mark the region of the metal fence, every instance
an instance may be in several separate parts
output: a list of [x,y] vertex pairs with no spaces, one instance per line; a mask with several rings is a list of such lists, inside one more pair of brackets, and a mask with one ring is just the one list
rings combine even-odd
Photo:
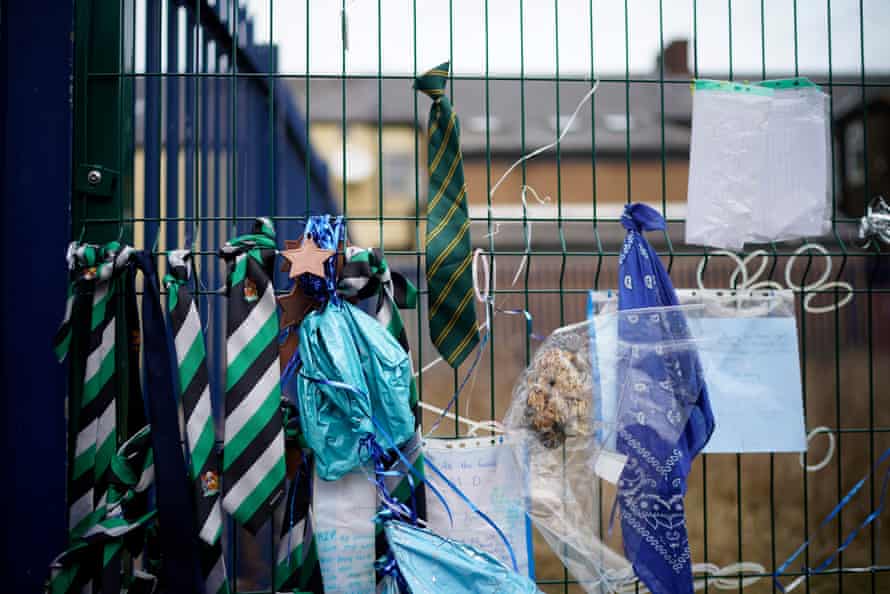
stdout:
[[[890,414],[886,402],[890,277],[878,244],[863,247],[854,235],[867,198],[889,190],[888,99],[890,62],[867,65],[868,35],[890,26],[890,14],[876,1],[783,2],[784,21],[771,16],[777,3],[761,1],[685,2],[692,46],[665,43],[665,16],[677,3],[652,0],[553,2],[546,19],[528,17],[533,3],[517,0],[508,12],[490,12],[489,2],[342,1],[324,30],[311,26],[314,12],[330,12],[329,3],[301,3],[301,29],[282,19],[283,0],[242,4],[237,0],[77,0],[72,235],[96,242],[120,237],[154,251],[190,246],[197,255],[197,290],[208,333],[212,377],[221,378],[223,298],[216,292],[225,279],[215,248],[248,227],[254,215],[272,216],[281,239],[297,238],[307,215],[335,211],[347,216],[353,238],[385,247],[392,264],[422,285],[425,177],[423,128],[429,105],[411,91],[412,78],[435,63],[418,63],[426,32],[437,30],[442,58],[454,58],[456,46],[481,36],[482,72],[463,72],[457,63],[448,90],[462,120],[474,243],[498,264],[489,286],[499,308],[521,308],[532,314],[535,335],[583,318],[587,289],[616,287],[620,206],[634,199],[660,208],[670,229],[654,240],[678,287],[694,287],[700,261],[711,286],[728,286],[731,267],[705,250],[682,244],[688,145],[688,87],[693,77],[766,78],[807,74],[832,96],[832,232],[818,241],[826,250],[797,252],[802,243],[764,245],[764,278],[798,285],[798,320],[808,430],[823,425],[837,443],[834,455],[819,471],[805,471],[824,451],[815,437],[810,455],[705,455],[697,459],[689,481],[687,509],[693,560],[729,567],[723,579],[703,576],[704,591],[776,592],[770,575],[805,539],[814,542],[801,561],[808,567],[842,544],[847,533],[884,500],[879,475],[867,481],[862,501],[844,509],[830,528],[819,528],[820,521],[890,444]],[[537,345],[522,319],[491,310],[492,333],[475,376],[457,398],[456,411],[477,418],[500,418],[508,404],[513,382]],[[881,552],[890,539],[877,522],[850,544],[831,568],[816,574],[790,566],[783,583],[801,575],[805,592],[882,592],[890,590],[890,568]],[[257,540],[229,525],[226,533],[236,591],[267,591],[271,580],[274,531],[268,528]],[[385,14],[394,3],[404,12],[411,68],[397,74],[384,67]],[[536,536],[535,563],[540,588],[550,593],[582,591]],[[418,387],[423,401],[442,406],[452,397],[466,370],[448,371],[439,366],[421,374]],[[507,22],[518,54],[517,73],[490,70],[490,28]],[[435,357],[425,330],[425,299],[406,317],[417,369]],[[340,71],[319,73],[310,68],[313,41],[320,36],[338,39]],[[781,69],[767,64],[768,33],[778,22],[786,29],[790,51]],[[587,72],[561,70],[560,52],[568,35],[589,54]],[[554,150],[521,164],[492,200],[491,188],[514,159],[540,146],[555,141]],[[305,71],[280,68],[280,50],[284,40],[305,46]],[[525,70],[541,35],[555,44],[547,72]],[[659,59],[650,73],[632,67],[631,48],[640,42],[655,48]],[[376,72],[352,72],[346,57],[364,47],[376,48]],[[577,119],[580,128],[560,139],[567,117],[596,80],[601,86]],[[819,304],[841,303],[848,291],[825,281],[849,282],[851,301],[819,315],[804,305],[809,295]],[[759,582],[748,585],[732,563],[754,561],[766,567]],[[550,203],[520,208],[519,193],[524,184],[552,197]],[[603,51],[618,55],[624,73],[597,71]],[[702,64],[715,46],[725,53],[726,69],[704,70]],[[833,54],[859,55],[857,69],[836,73]],[[825,38],[815,55],[798,42],[803,34]],[[358,21],[349,14],[361,2],[377,19]],[[481,17],[471,32],[461,20],[468,9]],[[618,7],[619,21],[601,22],[605,6]],[[441,18],[432,28],[423,15],[434,6]],[[740,21],[755,31],[753,41],[739,34]],[[512,276],[524,257],[528,262],[519,278]],[[464,431],[455,419],[452,436]],[[603,533],[618,548],[621,540]]]

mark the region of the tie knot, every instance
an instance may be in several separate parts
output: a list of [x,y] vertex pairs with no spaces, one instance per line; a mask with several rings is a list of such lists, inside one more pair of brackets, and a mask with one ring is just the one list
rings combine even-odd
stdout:
[[[187,250],[175,250],[169,251],[167,255],[168,261],[168,272],[167,277],[178,283],[184,283],[188,281],[190,276],[190,265],[191,253]],[[168,280],[165,277],[165,282]]]
[[437,100],[444,95],[444,91],[447,80],[449,74],[450,64],[445,62],[416,78],[414,88],[423,92],[434,100]]
[[267,217],[257,217],[254,221],[253,230],[251,231],[255,234],[259,234],[264,235],[270,239],[275,241],[276,235],[273,222]]
[[276,247],[275,241],[276,233],[271,219],[264,217],[257,217],[254,221],[252,233],[244,235],[238,236],[230,240],[219,250],[222,258],[232,258],[241,253],[254,249],[269,249],[274,250]]
[[103,281],[110,279],[113,274],[125,268],[134,249],[117,241],[113,241],[103,245],[99,245],[73,242],[69,245],[68,254],[69,269],[74,272],[77,276],[86,280],[97,279]]

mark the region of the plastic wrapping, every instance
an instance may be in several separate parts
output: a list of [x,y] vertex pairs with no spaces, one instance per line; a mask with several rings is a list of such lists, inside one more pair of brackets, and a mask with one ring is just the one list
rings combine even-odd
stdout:
[[[700,81],[694,91],[687,205],[686,238],[687,243],[737,250],[743,247],[748,232],[755,224],[756,204],[751,202],[761,194],[761,181],[766,174],[764,156],[767,151],[767,131],[769,116],[771,91],[748,85],[733,85],[725,87],[716,82]],[[746,93],[733,88],[747,89]]]
[[[299,352],[303,365],[297,380],[299,410],[301,427],[306,442],[316,455],[316,469],[320,478],[334,481],[361,464],[359,442],[364,435],[373,433],[385,447],[395,447],[414,436],[414,419],[410,404],[411,367],[408,356],[395,339],[375,320],[347,302],[331,300],[322,311],[309,313],[301,324]],[[381,436],[379,428],[387,433]]]
[[536,594],[540,592],[530,579],[512,571],[488,553],[466,544],[446,538],[430,531],[395,520],[384,521],[384,531],[401,576],[412,594],[434,594],[458,592],[477,594]]
[[[704,451],[710,453],[770,452],[801,451],[806,449],[794,295],[792,291],[754,290],[735,291],[719,290],[677,290],[680,305],[686,306],[685,317],[690,333],[698,337],[697,352],[707,384],[711,404],[717,421],[715,430]],[[591,292],[591,313],[603,314],[616,311],[618,303],[615,294],[603,291]],[[596,317],[601,332],[616,331],[609,317]],[[603,402],[607,417],[615,406],[614,401]],[[598,350],[603,358],[609,357],[603,343]],[[614,389],[606,389],[603,394],[614,394]]]
[[774,91],[770,106],[766,160],[768,175],[763,180],[765,201],[758,210],[757,223],[752,230],[749,241],[758,242],[781,241],[810,236],[822,236],[830,230],[831,202],[830,97],[805,78],[767,81],[758,84]]
[[606,314],[588,322],[558,329],[545,341],[515,387],[505,423],[524,481],[526,513],[572,574],[588,592],[617,591],[635,579],[628,561],[599,538],[600,490],[593,473],[617,483],[627,457],[614,451],[615,435],[629,425],[646,425],[668,443],[677,442],[698,395],[695,348],[702,340],[690,333],[682,306]]
[[[725,309],[698,304],[603,313],[584,323],[557,329],[543,344],[514,388],[513,399],[504,420],[523,479],[526,512],[555,553],[587,592],[622,592],[636,579],[629,561],[600,539],[600,510],[610,508],[610,502],[601,502],[598,476],[616,484],[619,497],[636,497],[629,458],[615,450],[619,433],[625,441],[646,431],[668,446],[683,439],[685,424],[703,389],[705,377],[698,358],[701,350],[720,352],[732,348],[697,322],[709,315],[728,315]],[[647,522],[684,522],[681,514],[659,509],[656,501]],[[663,462],[655,460],[654,465],[661,469]]]
[[746,242],[784,241],[801,237],[822,235],[830,229],[830,140],[829,97],[806,78],[795,78],[748,84],[718,81],[697,80],[694,94],[686,234],[686,242],[740,251]]
[[[794,299],[790,291],[679,291],[681,305],[619,311],[613,294],[591,292],[589,321],[557,329],[544,342],[514,388],[513,399],[504,420],[522,478],[526,513],[552,549],[588,593],[628,591],[636,578],[628,560],[601,540],[600,511],[611,507],[611,502],[600,500],[600,478],[616,484],[617,496],[638,507],[642,518],[653,526],[674,527],[686,522],[682,514],[637,488],[642,464],[660,481],[669,475],[666,465],[686,463],[681,460],[648,459],[645,447],[634,448],[633,440],[643,434],[678,452],[688,419],[707,383],[708,392],[745,401],[765,415],[777,415],[778,393],[795,372],[789,367],[778,375],[766,369],[751,370],[740,382],[734,374],[721,373],[746,364],[739,351],[786,348],[774,343],[769,328],[794,323]],[[618,435],[633,451],[631,458],[617,451]]]
[[[557,449],[573,438],[588,441],[595,449],[627,424],[638,424],[642,420],[664,440],[674,442],[679,438],[691,407],[698,397],[700,376],[693,367],[697,365],[696,348],[703,340],[691,331],[686,319],[687,312],[699,311],[697,307],[677,306],[605,313],[590,321],[558,329],[545,341],[515,387],[512,404],[504,421],[512,433],[528,432],[542,449]],[[619,404],[604,409],[606,401]],[[662,411],[663,415],[647,414]]]

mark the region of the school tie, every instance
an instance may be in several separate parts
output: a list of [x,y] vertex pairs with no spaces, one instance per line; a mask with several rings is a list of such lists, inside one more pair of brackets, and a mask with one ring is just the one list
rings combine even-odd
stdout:
[[168,271],[163,280],[168,293],[168,311],[176,354],[181,405],[185,429],[185,439],[190,459],[189,469],[192,482],[196,514],[196,528],[200,541],[200,563],[205,585],[205,594],[227,594],[229,590],[224,557],[221,544],[222,516],[219,492],[218,456],[216,448],[204,335],[201,319],[189,286],[191,279],[190,253],[185,249],[168,252]]
[[[69,247],[68,259],[71,276],[65,318],[55,340],[54,349],[60,361],[65,359],[73,342],[75,360],[71,365],[68,410],[69,436],[68,518],[69,542],[72,546],[97,527],[108,513],[111,463],[118,446],[117,410],[119,395],[117,372],[118,322],[117,317],[121,283],[132,249],[114,241],[103,246],[72,243]],[[92,568],[81,564],[60,579],[53,578],[52,591],[65,591],[76,583],[84,585],[84,592],[110,592],[119,588],[120,548],[109,545]]]
[[223,458],[223,508],[251,532],[256,533],[270,516],[275,504],[284,496],[285,462],[284,436],[280,407],[280,374],[277,338],[279,330],[277,307],[271,276],[275,255],[275,232],[269,219],[258,218],[252,234],[232,238],[219,252],[229,265],[227,322],[225,412]]
[[345,298],[361,300],[376,297],[376,303],[373,308],[375,317],[399,343],[405,351],[409,352],[409,344],[399,309],[416,309],[417,291],[414,285],[403,275],[390,269],[382,251],[376,248],[365,248],[350,246],[346,248],[346,258],[341,271],[338,283],[338,293]]
[[[137,320],[117,320],[121,310],[131,316],[136,310],[134,275],[141,270],[144,276],[142,310],[142,348],[144,359],[146,413],[151,424],[151,474],[155,477],[157,514],[165,519],[158,544],[164,560],[160,583],[168,594],[191,594],[196,592],[199,579],[191,542],[191,511],[179,438],[167,336],[161,313],[156,276],[150,256],[114,241],[104,246],[72,244],[68,251],[73,277],[65,319],[56,340],[56,354],[62,359],[73,344],[77,361],[72,362],[69,403],[72,414],[69,418],[70,447],[69,524],[71,547],[65,554],[101,547],[92,569],[79,562],[53,572],[50,589],[55,594],[83,585],[82,592],[120,593],[122,536],[148,522],[154,514],[141,515],[131,497],[124,498],[119,488],[135,478],[114,463],[119,435],[127,436],[133,420],[142,425],[145,420],[138,384],[129,386],[122,394],[117,375],[118,362],[127,355],[121,353],[123,340],[122,327],[133,333],[130,340],[139,341]],[[141,479],[133,484],[135,493],[148,489]],[[118,415],[131,421],[117,425]]]
[[314,594],[323,594],[324,588],[313,524],[314,520],[311,501],[312,487],[312,469],[311,457],[304,452],[295,475],[290,484],[276,559],[276,566],[274,575],[275,591]]
[[[409,344],[399,308],[416,308],[416,288],[404,275],[390,269],[381,250],[374,248],[351,247],[346,248],[346,261],[342,268],[338,288],[339,294],[348,299],[359,299],[376,298],[374,309],[376,318],[399,343],[405,351],[409,353]],[[414,479],[424,476],[425,462],[420,444],[422,439],[420,431],[421,412],[418,407],[418,397],[416,383],[412,376],[410,405],[414,413],[417,432],[413,439],[399,447],[403,456],[390,454],[384,462],[386,470],[386,486],[393,499],[413,509],[420,519],[426,520],[426,500],[424,483]],[[376,522],[375,527],[375,554],[378,559],[386,555],[389,549],[382,523]],[[385,573],[378,566],[376,575],[378,584],[385,578]],[[413,471],[405,467],[402,457],[411,463]]]
[[459,122],[444,91],[450,64],[446,62],[415,79],[415,87],[433,99],[428,126],[428,169],[430,178],[428,194],[426,240],[426,271],[428,290],[430,336],[440,355],[454,368],[458,367],[479,342],[475,308],[471,265],[472,259],[466,193],[459,140]]
[[143,372],[145,377],[145,401],[151,428],[155,478],[157,489],[156,503],[159,519],[159,543],[162,560],[160,588],[168,594],[192,594],[200,591],[201,578],[198,557],[195,551],[197,540],[194,536],[195,515],[192,505],[186,464],[181,445],[175,390],[175,375],[169,337],[160,298],[159,284],[152,255],[144,251],[134,251],[130,257],[131,275],[141,271],[143,276],[142,321]]

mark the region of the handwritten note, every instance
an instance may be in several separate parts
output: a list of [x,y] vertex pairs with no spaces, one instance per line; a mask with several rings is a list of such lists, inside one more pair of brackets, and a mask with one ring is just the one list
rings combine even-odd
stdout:
[[[513,548],[520,574],[534,575],[529,560],[529,524],[523,507],[521,477],[511,450],[499,437],[493,445],[491,438],[465,438],[445,440],[427,439],[424,446],[424,455],[438,468],[503,531]],[[427,477],[442,493],[452,511],[454,522],[453,527],[444,508],[434,495],[427,493],[428,519],[429,528],[440,534],[477,547],[500,559],[507,567],[511,567],[510,557],[503,542],[493,529],[469,508],[467,504],[428,469]]]
[[699,351],[716,423],[714,434],[704,449],[706,453],[769,452],[797,452],[806,450],[806,440],[796,326],[794,317],[769,318],[703,318],[696,321],[697,335],[712,337],[714,346],[706,345]]
[[376,511],[377,499],[374,485],[360,472],[348,474],[337,481],[323,481],[316,476],[313,485],[313,506],[318,552],[326,594],[374,594],[376,589],[374,569],[375,539],[373,519]]
[[[796,321],[793,315],[780,316],[714,317],[689,314],[686,319],[692,336],[701,341],[696,347],[703,370],[716,423],[715,431],[703,450],[707,453],[801,452],[806,450],[806,443]],[[618,409],[617,402],[615,336],[617,326],[611,318],[594,319],[594,331],[601,397],[597,402],[597,414],[606,421],[613,420]],[[614,447],[614,435],[606,435],[604,439],[608,447]]]

